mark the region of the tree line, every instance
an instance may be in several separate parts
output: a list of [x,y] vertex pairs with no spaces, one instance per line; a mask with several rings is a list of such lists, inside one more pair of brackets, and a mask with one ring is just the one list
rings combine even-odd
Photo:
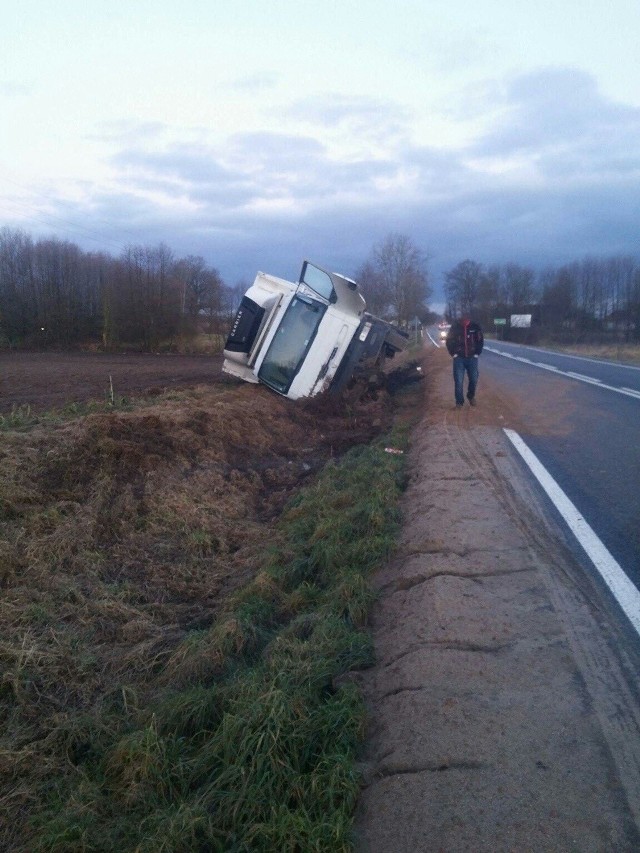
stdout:
[[[0,347],[71,348],[93,342],[107,350],[132,346],[149,352],[168,345],[183,346],[201,331],[226,335],[245,285],[227,286],[218,271],[199,256],[176,257],[164,242],[156,246],[131,245],[125,248],[118,258],[102,252],[85,252],[75,244],[54,237],[36,240],[21,230],[0,229]],[[429,292],[425,260],[407,237],[391,234],[373,249],[371,258],[363,265],[359,279],[370,311],[388,317],[405,326],[418,314],[424,315]]]
[[52,238],[34,240],[22,230],[0,229],[0,346],[72,347],[94,341],[107,349],[131,345],[150,351],[178,339],[195,335],[204,324],[211,331],[217,331],[222,319],[233,310],[234,290],[225,285],[218,271],[197,255],[178,259],[163,242],[156,247],[128,246],[117,259],[105,253],[84,252],[73,243]]
[[535,336],[544,336],[551,339],[602,341],[609,339],[631,342],[640,341],[640,259],[631,256],[621,255],[604,258],[587,258],[537,273],[531,268],[513,263],[504,265],[484,265],[471,260],[462,261],[445,274],[446,315],[451,319],[465,314],[474,316],[486,329],[493,329],[495,319],[509,320],[512,314],[531,314]]
[[[245,285],[227,286],[217,269],[198,256],[176,257],[167,245],[126,247],[117,258],[102,252],[85,252],[73,243],[53,237],[35,240],[23,231],[5,228],[0,229],[0,346],[75,347],[92,342],[108,350],[131,346],[148,351],[172,345],[179,346],[203,331],[226,335]],[[493,329],[495,319],[508,319],[512,314],[531,313],[535,327],[546,335],[575,339],[616,336],[619,340],[640,341],[640,260],[627,255],[600,259],[590,258],[540,272],[519,264],[487,265],[465,259],[445,274],[446,317],[451,318],[470,313],[487,329]],[[436,316],[428,309],[432,291],[426,257],[406,235],[391,233],[374,246],[355,274],[371,313],[408,328],[414,321],[433,322]]]

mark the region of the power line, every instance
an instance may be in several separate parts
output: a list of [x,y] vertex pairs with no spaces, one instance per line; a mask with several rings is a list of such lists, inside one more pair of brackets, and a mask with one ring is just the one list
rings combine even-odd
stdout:
[[[46,218],[41,215],[35,215],[32,213],[26,218],[26,222],[38,222],[55,229],[60,230],[71,236],[78,236],[78,232],[84,232],[80,235],[87,239],[92,240],[102,245],[106,244],[110,244],[121,251],[125,248],[125,245],[103,235],[101,236],[89,231],[76,223],[66,221],[54,215],[45,214]],[[20,206],[38,211],[37,209],[27,205],[20,205],[20,203],[12,202],[14,205],[14,211],[0,203],[0,208],[6,212],[15,215],[15,207]],[[71,227],[74,231],[67,228],[56,228],[56,224],[51,221],[56,220]]]
[[[109,244],[121,251],[127,246],[122,242],[106,236],[95,229],[89,229],[77,222],[63,217],[58,214],[43,211],[41,207],[25,200],[13,199],[4,199],[5,204],[0,203],[0,208],[12,215],[21,215],[25,211],[31,211],[27,219],[55,228],[61,225],[67,227],[60,229],[69,234],[78,233],[86,238],[102,244]],[[44,193],[36,194],[29,188],[4,175],[3,180],[22,190],[30,192],[32,196],[55,203],[59,203],[59,199]],[[114,228],[130,235],[135,239],[137,235],[125,229],[119,228],[114,223],[104,219],[98,219],[96,221],[101,221],[110,228]],[[6,202],[13,206],[13,210],[6,207]],[[68,231],[69,227],[74,231]]]

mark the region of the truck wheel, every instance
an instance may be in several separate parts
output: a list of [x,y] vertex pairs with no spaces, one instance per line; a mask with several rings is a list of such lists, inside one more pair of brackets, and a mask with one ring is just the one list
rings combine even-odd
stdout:
[[379,389],[383,388],[386,384],[386,374],[381,370],[374,370],[369,373],[368,378],[368,386],[370,390]]

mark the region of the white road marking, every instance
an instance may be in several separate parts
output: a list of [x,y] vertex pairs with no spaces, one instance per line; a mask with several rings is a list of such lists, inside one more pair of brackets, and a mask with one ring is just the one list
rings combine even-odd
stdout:
[[577,373],[569,371],[565,374],[567,375],[585,382],[593,384],[603,385],[602,380],[582,374]]
[[547,370],[588,384],[595,385],[605,390],[610,390],[623,395],[640,399],[640,392],[629,388],[613,386],[604,383],[600,380],[586,375],[569,371],[564,371],[554,366],[538,362],[534,362],[528,359],[495,349],[485,345],[485,349],[497,355]]
[[610,553],[584,518],[518,434],[512,430],[504,428],[505,433],[555,506],[600,574],[638,634],[640,634],[640,592],[629,579],[620,565]]
[[[528,351],[544,353],[546,355],[551,353],[564,357],[562,358],[572,359],[585,362],[602,365],[607,363],[611,363],[620,368],[636,371],[640,371],[640,366],[627,364],[619,361],[609,362],[606,360],[571,354],[565,352],[548,350],[529,345],[525,345]],[[508,345],[502,342],[503,347]]]

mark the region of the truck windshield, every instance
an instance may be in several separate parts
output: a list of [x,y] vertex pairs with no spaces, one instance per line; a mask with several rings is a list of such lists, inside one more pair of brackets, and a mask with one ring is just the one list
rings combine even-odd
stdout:
[[314,337],[326,307],[322,304],[303,295],[299,294],[294,297],[285,314],[272,341],[259,371],[259,377],[263,382],[281,393],[287,393],[291,384],[303,361]]

